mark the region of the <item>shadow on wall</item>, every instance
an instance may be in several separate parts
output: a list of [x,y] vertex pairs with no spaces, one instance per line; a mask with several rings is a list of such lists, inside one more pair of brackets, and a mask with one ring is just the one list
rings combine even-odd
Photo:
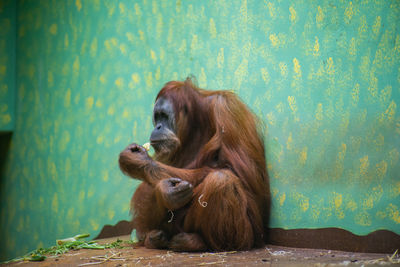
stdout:
[[[2,174],[4,174],[4,169],[6,164],[6,160],[10,147],[11,142],[12,134],[11,132],[5,132],[1,133],[0,131],[0,189],[3,188],[1,185],[3,183]],[[3,195],[4,197],[4,194],[0,194]]]

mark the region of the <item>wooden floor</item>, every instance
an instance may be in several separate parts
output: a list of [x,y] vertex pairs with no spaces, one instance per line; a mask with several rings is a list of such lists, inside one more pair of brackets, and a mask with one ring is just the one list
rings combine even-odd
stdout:
[[[141,247],[137,248],[128,245],[121,249],[91,250],[84,249],[67,253],[56,257],[48,257],[44,262],[21,262],[10,264],[12,266],[381,266],[400,265],[400,259],[396,256],[383,254],[357,253],[326,250],[291,248],[268,245],[262,248],[249,251],[210,253],[180,253],[164,250],[154,250]],[[99,243],[111,243],[118,238],[109,238],[107,239],[99,240]],[[130,236],[124,236],[119,239],[128,240]]]

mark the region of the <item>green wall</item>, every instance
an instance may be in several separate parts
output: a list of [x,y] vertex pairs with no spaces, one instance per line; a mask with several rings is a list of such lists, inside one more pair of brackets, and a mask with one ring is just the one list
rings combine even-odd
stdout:
[[152,129],[151,116],[152,104],[157,92],[166,81],[185,78],[189,74],[195,74],[201,87],[216,89],[233,89],[265,121],[268,168],[270,173],[273,202],[271,227],[292,228],[340,227],[360,235],[379,229],[387,229],[400,234],[400,117],[397,110],[400,102],[400,1],[395,1],[237,1],[160,1],[156,0],[130,1],[31,1],[17,1],[17,61],[15,130],[2,179],[0,237],[2,243],[1,258],[6,259],[36,247],[53,245],[56,239],[86,232],[96,235],[104,224],[114,224],[129,217],[129,201],[138,183],[123,176],[119,170],[117,162],[119,152],[130,142],[146,143]]
[[15,59],[16,37],[16,2],[13,0],[1,0],[0,3],[0,132],[13,130],[15,121],[14,117],[15,107]]

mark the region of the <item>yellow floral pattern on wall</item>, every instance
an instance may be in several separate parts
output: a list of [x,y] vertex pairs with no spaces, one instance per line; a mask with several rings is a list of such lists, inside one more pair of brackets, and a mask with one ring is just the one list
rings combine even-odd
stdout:
[[400,97],[400,2],[377,0],[353,1],[245,1],[160,1],[156,0],[122,1],[45,1],[17,1],[17,108],[14,134],[3,180],[2,190],[0,239],[5,240],[6,248],[1,256],[5,257],[23,253],[35,247],[52,245],[55,239],[86,232],[96,235],[105,224],[114,224],[129,217],[129,200],[138,183],[120,174],[117,163],[118,153],[130,142],[146,143],[152,128],[151,113],[154,97],[165,82],[184,78],[190,74],[196,75],[200,87],[235,90],[264,122],[266,130],[267,161],[273,198],[271,227],[292,228],[340,227],[359,235],[379,229],[386,229],[400,234],[400,118],[398,112]]
[[15,39],[16,41],[15,32],[16,23],[15,25],[15,11],[16,5],[15,1],[8,1],[0,1],[0,131],[9,131],[13,130],[14,126],[15,96]]

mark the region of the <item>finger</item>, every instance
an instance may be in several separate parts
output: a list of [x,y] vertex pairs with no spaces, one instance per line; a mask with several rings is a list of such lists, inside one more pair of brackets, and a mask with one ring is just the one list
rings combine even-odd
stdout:
[[191,187],[189,186],[187,187],[181,188],[177,188],[173,190],[172,191],[171,193],[176,196],[179,197],[181,197],[187,194],[191,195],[192,193],[193,195],[193,191]]
[[177,194],[172,194],[170,197],[170,202],[175,203],[179,205],[185,204],[186,203],[191,199],[193,195],[192,191],[187,190],[187,191],[180,192]]
[[179,178],[172,177],[168,179],[168,181],[170,185],[175,187],[176,185],[181,183],[183,181]]
[[183,191],[190,190],[192,189],[192,185],[189,183],[185,181],[183,181],[174,187],[177,188],[174,190],[179,191]]
[[178,183],[182,181],[180,178],[174,177],[170,177],[172,178],[168,178],[168,180],[173,182]]
[[179,178],[167,178],[169,179],[165,179],[160,181],[160,185],[164,188],[168,190],[172,190],[172,188],[174,188],[176,184],[177,184],[181,181],[180,180]]
[[132,144],[128,147],[131,152],[145,152],[146,150],[141,146],[135,143],[133,144]]

